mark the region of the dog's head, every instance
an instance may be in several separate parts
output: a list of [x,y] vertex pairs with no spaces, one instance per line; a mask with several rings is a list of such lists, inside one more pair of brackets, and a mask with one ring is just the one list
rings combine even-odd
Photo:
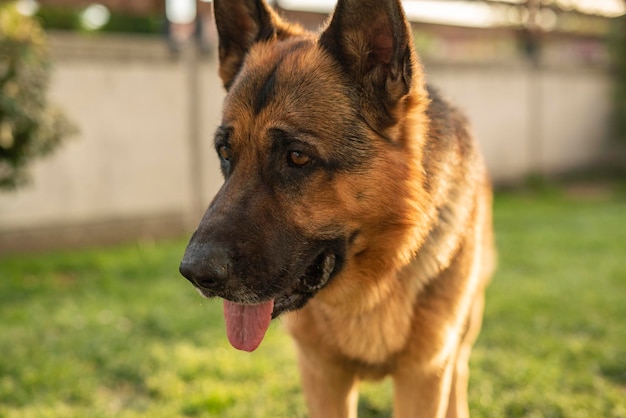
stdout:
[[420,67],[414,54],[410,29],[398,0],[340,0],[328,25],[318,36],[286,23],[261,0],[213,0],[219,36],[220,76],[227,91],[221,124],[214,138],[225,182],[213,200],[188,246],[180,270],[206,297],[224,297],[229,338],[235,347],[252,351],[261,340],[271,318],[302,307],[312,296],[326,292],[329,303],[356,296],[355,291],[376,285],[376,275],[393,265],[405,263],[426,231],[420,232],[418,218],[423,188],[419,164],[425,123],[423,114],[427,101]]

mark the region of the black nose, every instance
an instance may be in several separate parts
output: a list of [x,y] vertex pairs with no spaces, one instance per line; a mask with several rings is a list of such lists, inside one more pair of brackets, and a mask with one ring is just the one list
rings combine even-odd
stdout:
[[191,243],[186,251],[179,268],[180,273],[197,287],[202,289],[216,291],[224,286],[232,271],[232,262],[227,250],[220,246],[215,246],[204,244],[195,245]]

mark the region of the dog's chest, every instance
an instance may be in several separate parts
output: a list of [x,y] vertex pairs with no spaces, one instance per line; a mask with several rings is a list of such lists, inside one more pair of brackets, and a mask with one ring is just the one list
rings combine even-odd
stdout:
[[[418,295],[423,286],[416,278],[414,271],[407,271],[405,276],[383,282],[392,284],[384,288],[376,288],[354,292],[352,303],[342,306],[329,305],[315,298],[309,302],[302,311],[288,316],[288,328],[297,340],[301,338],[312,338],[327,345],[329,348],[345,357],[364,364],[386,365],[405,347],[413,326],[413,309]],[[358,298],[362,303],[354,303]]]

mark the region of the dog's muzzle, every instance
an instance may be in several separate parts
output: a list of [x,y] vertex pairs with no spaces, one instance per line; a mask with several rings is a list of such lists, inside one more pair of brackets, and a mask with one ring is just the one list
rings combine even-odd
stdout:
[[[180,273],[186,278],[206,297],[220,297],[236,303],[249,304],[261,303],[270,300],[274,300],[273,318],[285,312],[301,308],[318,292],[325,287],[340,270],[344,259],[345,245],[343,240],[320,243],[317,251],[295,263],[297,265],[291,272],[283,269],[282,274],[261,273],[255,280],[246,274],[238,273],[228,249],[221,246],[205,242],[197,242],[189,246],[180,265]],[[264,266],[258,266],[254,269],[258,271]],[[240,263],[246,260],[238,258]]]

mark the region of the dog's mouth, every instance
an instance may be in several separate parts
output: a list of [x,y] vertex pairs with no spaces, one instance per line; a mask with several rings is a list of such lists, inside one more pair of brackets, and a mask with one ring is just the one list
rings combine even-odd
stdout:
[[245,351],[254,351],[261,343],[272,319],[277,317],[285,312],[300,309],[319,291],[324,288],[339,270],[342,263],[342,256],[336,252],[326,249],[317,255],[309,266],[305,269],[304,274],[297,279],[291,288],[268,300],[254,304],[244,304],[231,301],[226,298],[224,302],[224,314],[228,339],[233,347]]
[[320,289],[326,285],[335,269],[336,259],[336,255],[331,252],[322,252],[307,269],[304,275],[300,279],[303,286],[309,290],[315,291]]
[[304,306],[309,299],[328,284],[332,277],[338,272],[341,262],[342,257],[337,253],[328,248],[320,253],[306,269],[303,275],[298,278],[294,287],[285,293],[278,296],[275,300],[272,318],[276,318],[281,314],[288,311],[296,310]]

